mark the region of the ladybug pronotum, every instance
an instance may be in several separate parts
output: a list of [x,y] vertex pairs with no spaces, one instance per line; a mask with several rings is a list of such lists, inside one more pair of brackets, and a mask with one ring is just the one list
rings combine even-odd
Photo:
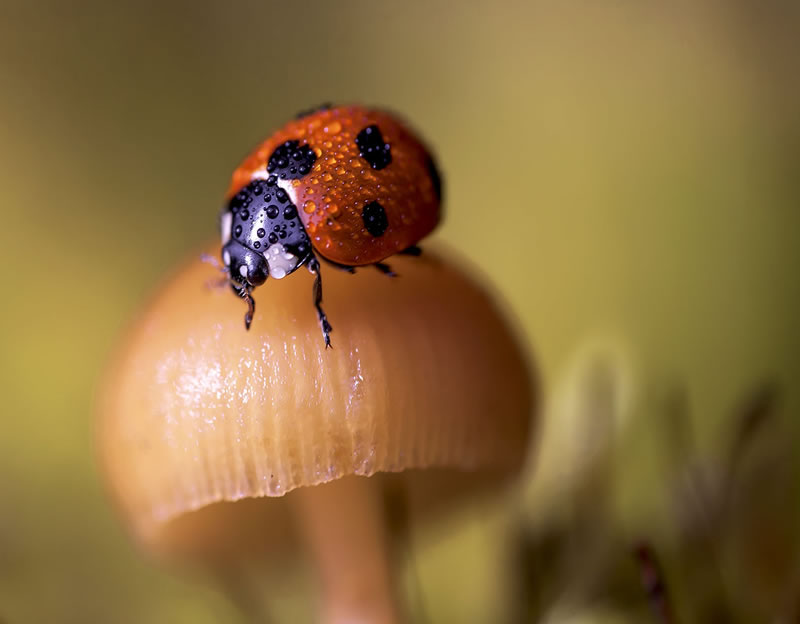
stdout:
[[248,303],[244,325],[249,329],[256,306],[251,292],[269,278],[282,279],[304,265],[314,276],[313,297],[326,346],[330,346],[331,327],[322,308],[321,259],[352,273],[358,266],[373,265],[388,275],[394,275],[383,261],[396,253],[419,254],[416,244],[435,228],[440,218],[441,179],[429,150],[403,123],[389,113],[357,106],[323,107],[298,116],[257,147],[234,172],[227,195],[228,205],[221,215],[222,258],[231,288]]

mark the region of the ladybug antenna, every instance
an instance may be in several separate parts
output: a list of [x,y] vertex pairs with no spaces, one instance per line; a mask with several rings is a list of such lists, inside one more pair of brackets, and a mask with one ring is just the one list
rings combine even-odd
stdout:
[[216,279],[208,280],[206,282],[206,287],[216,289],[223,288],[229,285],[229,268],[221,264],[217,258],[207,253],[202,253],[200,257],[201,261],[214,267],[222,273],[223,273],[224,277]]
[[228,274],[229,270],[226,266],[222,265],[216,257],[206,253],[202,253],[200,256],[201,261],[205,263],[210,264],[223,273]]

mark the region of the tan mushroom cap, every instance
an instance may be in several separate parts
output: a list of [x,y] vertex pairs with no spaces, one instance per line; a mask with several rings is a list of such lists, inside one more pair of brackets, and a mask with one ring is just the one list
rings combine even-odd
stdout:
[[197,258],[189,263],[161,288],[132,326],[107,375],[99,397],[98,445],[111,490],[138,539],[157,550],[174,550],[243,539],[251,550],[283,536],[286,523],[273,499],[296,489],[355,475],[408,472],[402,481],[412,495],[438,499],[486,478],[494,481],[519,471],[529,442],[533,400],[531,371],[516,338],[492,297],[448,259],[452,254],[427,251],[419,258],[393,257],[390,264],[400,277],[390,278],[367,266],[353,275],[323,265],[324,306],[333,327],[332,348],[326,351],[311,299],[312,276],[303,271],[284,280],[271,280],[254,292],[258,305],[250,332],[243,328],[244,303],[227,288],[210,288],[208,283],[219,278],[218,270]]

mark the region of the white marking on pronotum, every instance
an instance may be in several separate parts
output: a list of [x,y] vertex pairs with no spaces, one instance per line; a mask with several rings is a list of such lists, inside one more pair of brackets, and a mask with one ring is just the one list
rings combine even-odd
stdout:
[[247,278],[248,273],[248,269],[246,265],[242,264],[239,268],[239,273],[240,271],[241,276]]
[[[233,214],[227,210],[221,214],[220,219],[220,228],[222,244],[224,246],[231,238]],[[230,264],[227,261],[226,264]]]
[[229,267],[231,262],[230,252],[229,254],[228,250],[224,250],[222,256],[224,264]]
[[266,250],[265,255],[268,263],[270,276],[274,279],[281,279],[297,268],[299,260],[296,256],[286,251],[283,245],[279,243],[275,243]]

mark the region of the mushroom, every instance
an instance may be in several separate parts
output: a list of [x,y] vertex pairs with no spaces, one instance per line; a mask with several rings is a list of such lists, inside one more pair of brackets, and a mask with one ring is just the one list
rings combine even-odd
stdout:
[[392,266],[400,277],[390,278],[366,266],[352,276],[330,268],[325,275],[325,305],[335,329],[332,348],[326,350],[308,294],[310,276],[271,281],[264,287],[250,332],[242,326],[242,302],[227,289],[208,288],[214,268],[194,259],[168,280],[127,331],[101,386],[98,402],[98,447],[109,488],[133,536],[146,551],[162,556],[247,557],[278,562],[300,537],[321,581],[321,622],[403,622],[404,612],[394,587],[386,488],[400,486],[411,502],[426,509],[450,507],[454,498],[506,482],[520,471],[529,444],[534,398],[532,372],[517,338],[491,295],[441,254],[428,251],[420,258],[396,257]]

